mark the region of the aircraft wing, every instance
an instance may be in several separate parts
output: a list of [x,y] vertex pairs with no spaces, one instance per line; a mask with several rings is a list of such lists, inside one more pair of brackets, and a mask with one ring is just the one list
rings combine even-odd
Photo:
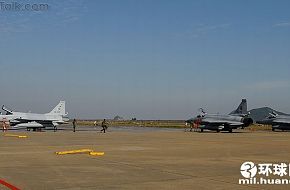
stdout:
[[15,119],[11,120],[10,121],[11,126],[22,125],[24,125],[34,123],[33,125],[37,126],[35,127],[42,126],[52,126],[59,122],[58,121],[46,120],[37,120],[33,119],[33,120],[21,118],[13,118]]
[[[36,122],[40,124],[51,124],[55,121],[51,120],[40,120],[30,119],[26,119],[16,118],[18,119],[13,119],[20,123],[23,123]],[[11,122],[13,122],[12,120]]]
[[221,125],[225,125],[225,124],[233,126],[239,126],[244,124],[241,122],[233,121],[225,120],[221,120],[209,118],[204,118],[202,122],[207,124],[208,125],[217,125],[215,126]]

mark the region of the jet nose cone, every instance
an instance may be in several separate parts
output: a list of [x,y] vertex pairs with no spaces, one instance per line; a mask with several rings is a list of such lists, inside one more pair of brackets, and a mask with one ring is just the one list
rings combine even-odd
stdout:
[[202,117],[200,116],[196,116],[198,117],[195,117],[185,121],[185,123],[186,125],[191,124],[200,124],[202,120]]
[[189,119],[185,121],[185,125],[187,125],[191,123],[193,123],[193,119]]

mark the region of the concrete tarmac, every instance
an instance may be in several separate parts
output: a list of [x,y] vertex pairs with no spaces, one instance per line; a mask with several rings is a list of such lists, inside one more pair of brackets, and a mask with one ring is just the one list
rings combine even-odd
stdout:
[[[0,134],[0,179],[4,180],[23,190],[60,190],[69,189],[73,190],[86,189],[137,189],[141,190],[150,189],[238,189],[289,189],[290,185],[238,185],[238,179],[242,177],[240,173],[240,167],[243,162],[250,161],[257,163],[290,163],[290,132],[256,132],[242,131],[234,133],[218,133],[212,132],[200,133],[179,131],[147,131],[143,132],[117,131],[112,131],[105,134],[94,131],[83,131],[74,133],[70,131],[48,132],[24,132],[10,131]],[[91,156],[87,154],[63,155],[55,155],[56,151],[80,149],[88,148],[97,151],[105,152],[105,156]],[[5,137],[4,134],[12,134],[27,135],[29,138]],[[5,189],[4,185],[0,185],[0,189]],[[290,179],[289,174],[285,178]]]

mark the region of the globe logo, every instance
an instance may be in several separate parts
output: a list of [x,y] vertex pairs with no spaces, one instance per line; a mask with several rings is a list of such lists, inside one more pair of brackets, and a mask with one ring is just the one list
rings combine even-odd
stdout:
[[257,168],[253,162],[244,162],[241,166],[240,171],[243,177],[248,178],[253,178],[257,173]]

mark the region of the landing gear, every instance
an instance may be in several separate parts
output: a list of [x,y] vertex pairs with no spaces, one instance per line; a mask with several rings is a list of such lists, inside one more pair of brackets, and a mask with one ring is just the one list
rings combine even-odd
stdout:
[[229,133],[232,133],[232,128],[229,128]]
[[34,132],[41,132],[42,130],[42,128],[40,127],[27,127],[26,129],[27,131],[31,131],[32,130]]
[[203,129],[201,127],[200,132],[203,132]]
[[272,127],[272,131],[275,131],[275,128]]
[[219,131],[221,130],[217,129],[217,133],[221,132]]

